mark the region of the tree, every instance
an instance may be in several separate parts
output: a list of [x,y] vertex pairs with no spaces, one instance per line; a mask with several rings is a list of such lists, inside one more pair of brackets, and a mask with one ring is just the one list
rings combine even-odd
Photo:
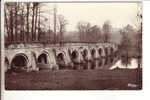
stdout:
[[121,49],[122,53],[124,50],[126,54],[125,55],[125,59],[122,59],[122,63],[127,65],[126,66],[127,68],[128,60],[128,50],[130,41],[129,40],[127,36],[127,33],[123,30],[120,31],[120,32],[122,36],[121,45]]
[[102,31],[101,33],[101,28],[96,25],[92,25],[88,22],[86,22],[81,21],[79,22],[78,22],[77,26],[78,32],[80,37],[79,37],[81,42],[82,39],[82,41],[91,42],[96,42],[101,41],[102,37],[102,33],[101,35]]
[[18,19],[22,16],[20,13],[20,5],[17,3],[6,3],[5,6],[5,11],[4,9],[5,17],[5,24],[6,28],[7,32],[6,30],[9,40],[9,42],[13,42],[18,41],[18,37],[17,37],[19,33],[18,27],[20,26],[20,22],[22,22]]
[[109,20],[108,20],[104,22],[103,27],[103,37],[104,41],[103,39],[104,42],[109,42],[111,29],[112,27]]
[[[43,36],[48,30],[48,29],[45,23],[47,23],[48,18],[45,15],[49,13],[49,11],[47,12],[43,9],[42,8],[44,4],[45,3],[39,3],[35,2],[31,3],[21,3],[15,2],[17,3],[5,3],[5,8],[4,12],[5,18],[5,36],[6,40],[5,42],[13,43],[14,41],[16,43],[25,42],[29,43],[27,42],[39,41],[42,35]],[[60,15],[59,14],[57,23],[54,23],[57,24],[59,27],[59,32],[61,36],[62,37],[65,31],[65,28],[67,24],[67,20],[65,19],[63,15]],[[53,14],[54,13],[56,19],[56,13],[54,10]],[[53,34],[54,36],[56,33],[55,29],[54,32],[55,34]],[[50,31],[48,31],[51,33],[54,33]],[[57,20],[53,21],[56,22],[56,21]],[[57,25],[53,25],[55,26]]]
[[38,7],[39,3],[33,2],[32,7],[32,26],[31,30],[32,36],[32,40],[33,42],[36,38],[36,29],[37,21],[38,11]]
[[91,27],[90,30],[89,34],[87,34],[88,40],[91,42],[96,42],[101,41],[101,29],[96,25],[95,25]]
[[79,37],[80,41],[83,40],[84,27],[83,22],[78,22],[77,27],[79,35]]
[[34,31],[35,29],[34,33],[35,31],[34,36],[34,40],[37,40],[36,36],[37,32],[37,24],[38,12],[39,7],[38,7],[40,3],[35,3],[36,8],[34,9],[36,10],[35,13],[35,24]]
[[60,42],[64,41],[63,40],[63,36],[65,31],[66,31],[65,27],[66,29],[66,25],[69,23],[67,21],[63,15],[58,15],[58,27],[60,38]]
[[89,22],[79,21],[81,22],[78,22],[77,26],[78,32],[80,35],[79,34],[80,41],[87,41],[88,39],[87,40],[87,35],[90,31],[91,26]]
[[[5,29],[7,33],[7,38],[9,39],[6,39],[10,42],[13,42],[14,38],[13,29],[14,29],[13,24],[13,19],[12,21],[13,17],[13,5],[8,3],[5,3],[5,8],[4,12],[5,16],[5,27],[6,25]],[[11,26],[11,27],[10,28],[10,26]],[[5,36],[6,36],[6,35],[5,34]]]
[[138,44],[137,48],[139,52],[138,59],[138,69],[140,69],[140,64],[141,60],[140,59],[142,56],[142,31],[143,27],[142,18],[143,18],[142,13],[142,6],[141,5],[137,5],[138,9],[137,16],[136,16],[138,21],[139,21],[140,24],[138,26],[138,33],[136,37],[137,37],[137,44]]
[[35,2],[31,3],[5,3],[5,13],[4,11],[5,17],[5,31],[7,35],[4,36],[7,36],[9,42],[17,42],[18,40],[18,44],[20,42],[28,42],[36,40],[39,32],[37,32],[41,26],[41,20],[45,19],[45,18],[40,16],[41,11],[40,10],[41,6],[42,8],[42,3],[38,3]]
[[12,39],[11,38],[10,30],[9,26],[9,22],[8,11],[8,6],[10,6],[6,3],[4,7],[4,14],[5,18],[4,16],[5,20],[5,33],[8,33],[6,34],[5,35],[5,40],[9,42],[11,42]]
[[122,55],[120,56],[124,55],[122,56],[126,58],[124,59],[122,59],[124,65],[125,63],[127,68],[127,64],[129,63],[129,58],[128,54],[129,56],[129,51],[133,52],[131,51],[132,49],[131,50],[132,46],[132,42],[130,41],[134,38],[130,38],[130,34],[133,34],[132,30],[133,32],[133,30],[131,26],[129,25],[128,25],[121,30],[120,31],[121,37],[122,35],[121,44],[121,49],[120,47]]
[[27,24],[26,25],[27,30],[26,33],[26,41],[28,42],[30,38],[29,31],[29,13],[30,7],[30,3],[26,3],[27,12],[26,19]]

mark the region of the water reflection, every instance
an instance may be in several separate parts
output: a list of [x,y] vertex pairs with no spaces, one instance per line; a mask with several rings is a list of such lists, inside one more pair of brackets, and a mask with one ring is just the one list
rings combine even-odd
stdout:
[[[140,66],[140,68],[142,68],[141,61],[141,57],[140,59],[134,58],[130,58],[128,59],[129,61],[125,63],[125,61],[124,63],[122,59],[118,59],[116,63],[111,66],[110,69],[121,68],[134,69],[138,68],[138,66]],[[139,65],[138,64],[139,62]]]
[[138,62],[140,63],[140,67],[142,67],[141,64],[141,59],[134,58],[130,58],[118,57],[108,56],[110,57],[105,57],[97,59],[87,60],[82,61],[81,63],[77,63],[73,62],[73,66],[72,69],[88,69],[86,70],[91,69],[104,69],[111,70],[117,68],[121,68],[121,69],[125,68],[128,69],[126,68],[130,69],[134,69],[138,68]]

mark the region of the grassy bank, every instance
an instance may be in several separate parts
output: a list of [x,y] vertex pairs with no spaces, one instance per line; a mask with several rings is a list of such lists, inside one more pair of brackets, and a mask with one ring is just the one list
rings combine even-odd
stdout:
[[[118,69],[110,71],[106,70],[59,70],[55,71],[45,70],[38,72],[32,72],[28,73],[26,72],[12,74],[6,73],[5,76],[5,86],[7,90],[129,90],[136,90],[141,89],[141,80],[142,78],[141,71],[125,69],[124,70],[120,69]],[[129,83],[138,85],[136,86],[138,87],[129,87],[128,85]]]

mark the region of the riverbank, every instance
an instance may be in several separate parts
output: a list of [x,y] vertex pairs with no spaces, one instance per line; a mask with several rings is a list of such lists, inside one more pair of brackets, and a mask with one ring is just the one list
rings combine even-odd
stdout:
[[112,70],[59,70],[53,71],[49,70],[45,70],[37,72],[32,72],[26,73],[28,72],[14,73],[10,73],[12,74],[6,73],[5,76],[5,86],[7,90],[140,90],[142,87],[142,73],[141,69],[140,71],[136,69],[116,69]]

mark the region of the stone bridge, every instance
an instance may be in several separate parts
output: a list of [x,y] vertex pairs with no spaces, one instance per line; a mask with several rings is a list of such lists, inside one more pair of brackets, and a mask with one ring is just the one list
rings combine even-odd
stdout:
[[118,50],[117,45],[108,43],[72,43],[54,44],[48,44],[44,45],[35,43],[37,44],[14,44],[10,45],[6,48],[5,49],[5,66],[6,70],[18,66],[21,68],[28,70],[39,70],[39,68],[47,68],[52,69],[54,68],[59,69],[59,66],[62,65],[68,66],[72,66],[73,63],[80,63],[85,61],[89,61],[93,59],[98,59],[102,57],[110,56],[112,55]]

